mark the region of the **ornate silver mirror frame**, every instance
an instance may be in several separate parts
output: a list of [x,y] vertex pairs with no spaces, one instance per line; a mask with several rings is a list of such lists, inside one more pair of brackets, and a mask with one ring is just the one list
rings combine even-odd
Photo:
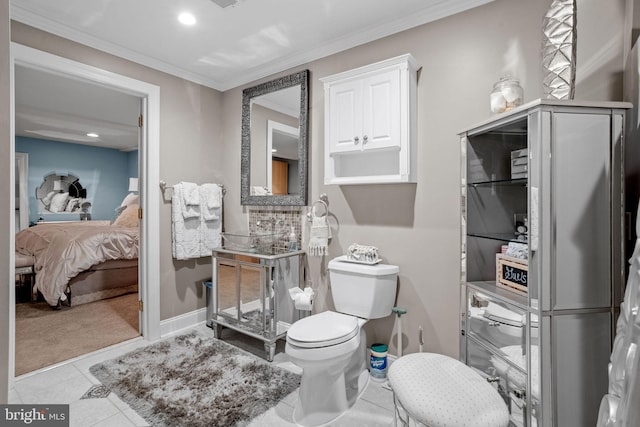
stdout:
[[[308,152],[308,70],[305,70],[269,81],[243,90],[242,109],[241,177],[241,205],[278,206],[303,206],[307,205]],[[297,152],[298,152],[297,165],[298,188],[295,194],[271,195],[273,194],[259,195],[252,189],[251,172],[252,168],[251,159],[252,136],[251,127],[251,116],[252,106],[258,97],[284,90],[300,85],[299,116],[299,134]]]

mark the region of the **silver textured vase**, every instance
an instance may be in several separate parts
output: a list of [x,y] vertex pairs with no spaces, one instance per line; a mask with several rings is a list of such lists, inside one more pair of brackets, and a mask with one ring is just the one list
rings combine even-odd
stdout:
[[543,90],[545,98],[554,99],[573,99],[575,88],[576,42],[577,37],[576,26],[576,0],[553,0],[549,9],[543,21],[543,40],[542,53],[543,75]]

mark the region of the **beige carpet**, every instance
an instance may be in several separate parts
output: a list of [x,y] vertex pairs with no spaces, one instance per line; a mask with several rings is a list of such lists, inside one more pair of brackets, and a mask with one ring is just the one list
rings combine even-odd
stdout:
[[138,293],[118,297],[70,307],[57,311],[52,310],[46,302],[16,304],[16,333],[15,376],[20,375],[139,336],[138,327]]

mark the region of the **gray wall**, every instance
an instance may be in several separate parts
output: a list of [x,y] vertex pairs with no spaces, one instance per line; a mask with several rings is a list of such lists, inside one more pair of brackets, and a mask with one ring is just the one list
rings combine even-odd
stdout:
[[[493,83],[506,73],[519,78],[524,89],[526,102],[541,97],[541,22],[551,1],[498,0],[464,13],[428,24],[301,66],[310,70],[310,202],[316,201],[321,193],[328,193],[334,228],[329,257],[323,259],[310,257],[311,279],[319,291],[316,310],[333,308],[326,276],[326,264],[332,257],[340,255],[354,242],[378,246],[386,262],[401,266],[397,305],[409,311],[403,318],[404,353],[418,351],[418,327],[424,328],[425,350],[457,356],[460,264],[459,147],[457,132],[490,116],[489,96]],[[324,186],[324,92],[319,78],[410,52],[422,67],[418,83],[418,184],[343,186]],[[606,100],[621,100],[622,34],[625,1],[601,2],[587,0],[578,2],[579,23],[577,99]],[[241,87],[224,93],[225,153],[229,155],[224,171],[231,188],[238,188]],[[397,354],[395,330],[397,319],[393,317],[368,322],[368,341],[389,343],[391,354]],[[224,223],[242,226],[242,210],[236,200],[228,200]]]
[[[342,253],[353,242],[377,245],[386,261],[400,266],[400,285],[397,305],[409,311],[403,318],[406,352],[417,351],[417,327],[424,327],[425,350],[458,356],[459,218],[459,145],[456,132],[489,116],[489,93],[494,82],[507,72],[521,79],[527,102],[541,96],[540,54],[542,17],[552,0],[497,0],[493,3],[301,66],[311,71],[310,121],[310,202],[324,192],[328,194],[335,227],[329,258],[310,258],[311,278],[320,293],[317,310],[333,307],[324,274],[327,260]],[[403,185],[323,186],[324,95],[318,78],[409,52],[422,64],[418,85],[418,183]],[[180,181],[222,182],[228,189],[225,199],[225,228],[234,230],[246,227],[246,209],[240,206],[240,144],[241,88],[221,93],[13,22],[11,39],[19,43],[155,84],[161,87],[160,176],[170,184]],[[578,0],[579,22],[577,99],[620,100],[625,0]],[[167,319],[205,306],[200,280],[210,275],[210,261],[173,261],[170,249],[170,204],[160,203],[161,216],[161,319]],[[0,158],[6,165],[0,169],[9,172],[8,99],[8,71],[0,73]],[[371,341],[389,342],[395,354],[395,317],[370,322],[367,327]],[[0,66],[7,71],[8,25],[0,25]],[[6,346],[0,345],[0,384],[6,383]],[[5,242],[11,237],[8,212],[0,217]],[[7,0],[0,0],[0,22],[9,22]],[[0,342],[7,342],[7,321],[0,322]],[[7,319],[7,296],[0,298],[0,313]],[[6,245],[0,262],[4,263],[0,271],[8,271]],[[9,178],[0,181],[7,196]],[[0,402],[5,400],[5,390],[0,390]]]

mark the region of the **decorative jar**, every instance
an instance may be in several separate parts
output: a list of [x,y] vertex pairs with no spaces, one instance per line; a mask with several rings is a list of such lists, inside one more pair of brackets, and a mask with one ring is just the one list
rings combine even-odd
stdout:
[[523,101],[523,90],[518,80],[508,77],[504,77],[494,84],[493,89],[490,95],[491,113],[501,113],[522,105]]

